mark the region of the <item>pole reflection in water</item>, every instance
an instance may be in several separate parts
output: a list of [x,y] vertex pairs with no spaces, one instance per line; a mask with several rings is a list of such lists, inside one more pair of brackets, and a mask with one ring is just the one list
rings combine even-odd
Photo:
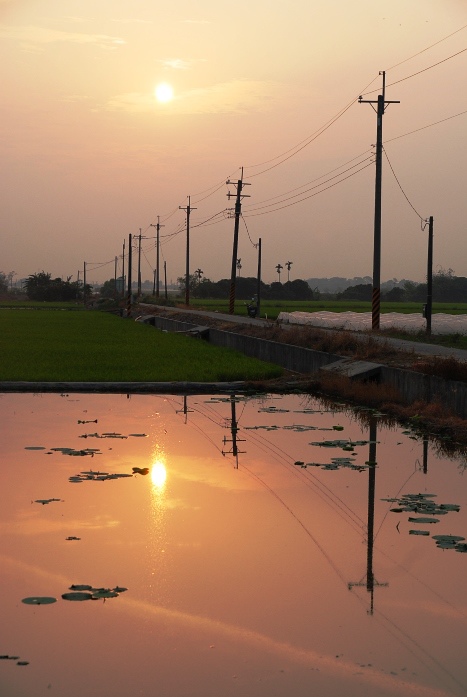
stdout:
[[374,527],[375,505],[376,478],[377,458],[377,419],[373,415],[370,419],[369,432],[369,448],[368,471],[368,497],[367,520],[367,563],[366,584],[361,581],[356,583],[352,582],[348,583],[350,591],[353,587],[366,585],[366,589],[370,594],[370,605],[369,614],[373,616],[374,608],[374,592],[375,586],[388,586],[388,583],[378,583],[375,579],[373,567],[374,551]]

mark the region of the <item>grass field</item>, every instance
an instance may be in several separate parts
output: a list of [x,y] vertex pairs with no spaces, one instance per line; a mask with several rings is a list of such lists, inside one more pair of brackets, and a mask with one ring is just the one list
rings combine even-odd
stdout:
[[0,346],[1,352],[0,381],[98,381],[103,382],[126,381],[192,381],[203,382],[266,379],[281,376],[282,368],[243,355],[237,352],[212,346],[206,342],[177,334],[164,333],[148,325],[120,318],[115,315],[95,311],[77,312],[23,309],[17,310],[0,310]]

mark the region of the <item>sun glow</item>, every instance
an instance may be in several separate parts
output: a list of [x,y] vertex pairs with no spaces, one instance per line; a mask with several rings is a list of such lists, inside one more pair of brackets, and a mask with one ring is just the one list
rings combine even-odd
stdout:
[[154,486],[158,488],[163,488],[167,477],[167,472],[165,466],[161,461],[157,461],[152,465],[151,472],[151,480]]
[[157,100],[162,103],[166,103],[172,100],[174,95],[172,86],[167,83],[161,83],[156,86],[155,91],[155,96]]

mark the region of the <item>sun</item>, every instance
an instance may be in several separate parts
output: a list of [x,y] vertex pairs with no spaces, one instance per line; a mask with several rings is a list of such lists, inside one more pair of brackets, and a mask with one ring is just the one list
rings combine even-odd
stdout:
[[157,100],[162,103],[166,103],[172,100],[174,95],[173,89],[171,85],[167,83],[161,83],[156,86],[155,91],[155,96]]

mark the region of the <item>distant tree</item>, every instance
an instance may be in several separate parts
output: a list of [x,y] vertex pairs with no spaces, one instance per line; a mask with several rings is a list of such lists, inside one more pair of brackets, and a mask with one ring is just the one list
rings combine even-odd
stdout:
[[288,281],[282,285],[282,291],[284,299],[297,300],[312,300],[314,296],[312,290],[307,282],[301,279],[297,279],[293,281]]
[[5,294],[8,290],[8,280],[7,276],[4,272],[0,272],[0,292],[1,294]]
[[401,302],[405,300],[405,289],[398,287],[394,287],[386,292],[382,293],[381,297],[382,301],[391,302]]
[[290,281],[290,270],[293,263],[292,261],[287,261],[285,264],[285,265],[287,269],[287,280]]
[[[82,298],[83,288],[78,282],[71,282],[71,276],[65,281],[58,277],[52,280],[51,274],[43,271],[38,273],[30,275],[25,283],[25,288],[27,296],[30,300],[48,301],[63,301],[76,300]],[[86,289],[88,296],[93,287],[87,284]]]
[[354,286],[350,286],[341,292],[336,295],[336,299],[341,300],[352,300],[367,301],[371,301],[372,295],[372,284],[359,284]]
[[[190,295],[195,296],[197,285],[198,287],[198,277],[196,273],[189,275],[189,289]],[[186,284],[186,280],[185,276],[177,277],[177,284],[182,295],[185,294]]]
[[280,276],[282,269],[283,271],[283,266],[279,263],[275,267],[279,277],[279,284],[280,282]]
[[[116,287],[115,277],[104,282],[100,288],[99,293],[102,298],[113,298],[117,297],[118,293],[117,294],[118,286]],[[121,296],[121,290],[120,293]]]

